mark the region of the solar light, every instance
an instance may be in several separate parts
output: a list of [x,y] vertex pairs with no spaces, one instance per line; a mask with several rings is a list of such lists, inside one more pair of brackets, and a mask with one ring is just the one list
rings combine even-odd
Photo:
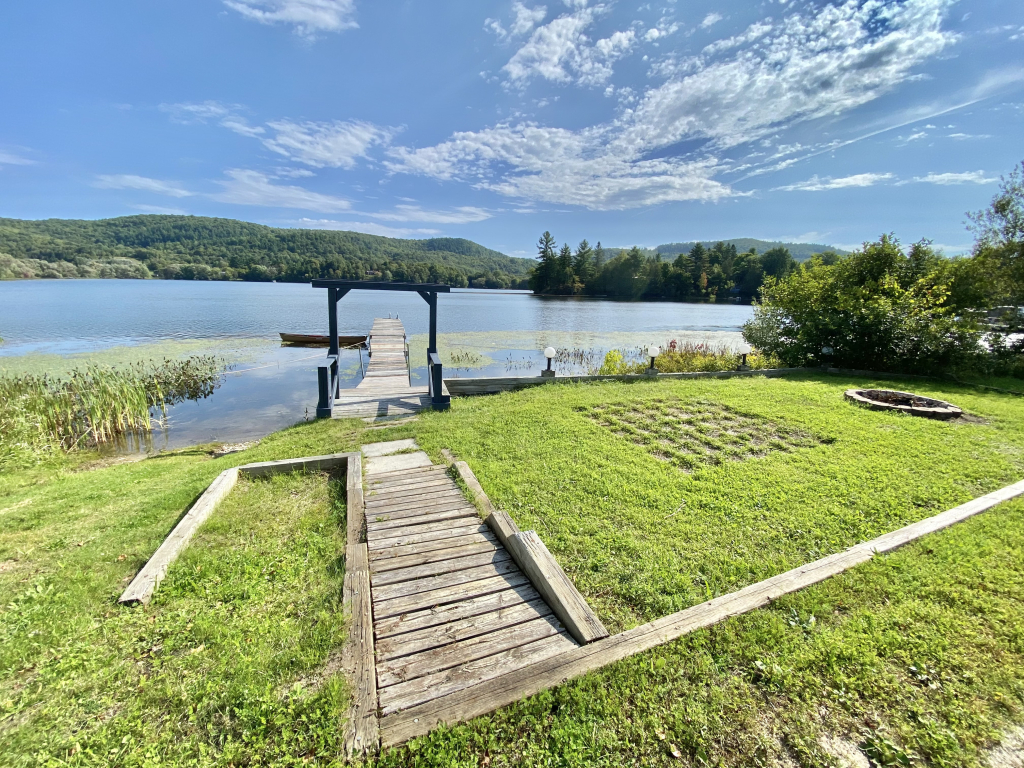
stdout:
[[660,346],[655,345],[651,345],[647,347],[646,352],[647,356],[650,357],[651,362],[650,363],[649,373],[655,373],[658,371],[655,367],[655,359],[661,352]]
[[555,375],[555,373],[552,369],[552,361],[556,354],[556,348],[549,346],[544,349],[543,353],[547,360],[547,366],[546,370],[542,371],[542,376],[551,377]]

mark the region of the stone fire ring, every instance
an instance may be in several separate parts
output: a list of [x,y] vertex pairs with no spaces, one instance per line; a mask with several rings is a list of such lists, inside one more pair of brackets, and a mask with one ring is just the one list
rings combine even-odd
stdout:
[[874,410],[884,410],[902,412],[910,415],[942,420],[948,420],[960,417],[964,413],[961,409],[947,402],[925,397],[911,393],[889,390],[865,389],[849,389],[844,393],[847,399]]

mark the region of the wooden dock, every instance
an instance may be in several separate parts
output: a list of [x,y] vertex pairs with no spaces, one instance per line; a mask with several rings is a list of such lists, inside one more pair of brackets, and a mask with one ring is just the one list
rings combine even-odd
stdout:
[[399,319],[375,318],[369,337],[370,362],[363,380],[354,388],[341,390],[333,402],[332,418],[356,418],[373,419],[406,416],[432,407],[427,385],[416,387],[411,385],[405,328]]
[[400,723],[403,711],[463,690],[579,647],[446,471],[445,467],[434,465],[411,439],[365,446],[365,531],[369,565],[378,703],[382,729]]

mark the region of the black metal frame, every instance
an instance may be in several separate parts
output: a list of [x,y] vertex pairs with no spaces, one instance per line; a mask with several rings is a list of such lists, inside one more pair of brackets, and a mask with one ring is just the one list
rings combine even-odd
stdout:
[[429,336],[427,356],[429,390],[432,406],[436,411],[450,408],[450,397],[443,392],[443,369],[437,350],[437,293],[450,293],[450,287],[442,284],[400,283],[371,281],[322,279],[311,281],[311,287],[328,289],[328,320],[330,343],[326,364],[318,367],[319,400],[316,411],[317,418],[331,417],[334,399],[339,392],[338,362],[339,358],[337,304],[351,289],[416,292],[425,300],[429,308]]

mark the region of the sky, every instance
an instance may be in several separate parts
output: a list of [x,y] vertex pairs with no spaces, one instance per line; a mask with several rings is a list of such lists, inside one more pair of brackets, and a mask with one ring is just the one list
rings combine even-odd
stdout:
[[964,212],[986,207],[1003,175],[1024,159],[1024,4],[1018,0],[870,0],[844,3],[661,0],[657,2],[304,0],[51,0],[0,5],[0,217],[97,219],[149,212],[219,216],[278,226],[352,230],[398,237],[463,236],[510,255],[533,256],[539,234],[549,229],[560,242],[621,246],[742,237],[822,243],[850,249],[890,231],[906,244],[926,237],[951,256],[971,248]]

